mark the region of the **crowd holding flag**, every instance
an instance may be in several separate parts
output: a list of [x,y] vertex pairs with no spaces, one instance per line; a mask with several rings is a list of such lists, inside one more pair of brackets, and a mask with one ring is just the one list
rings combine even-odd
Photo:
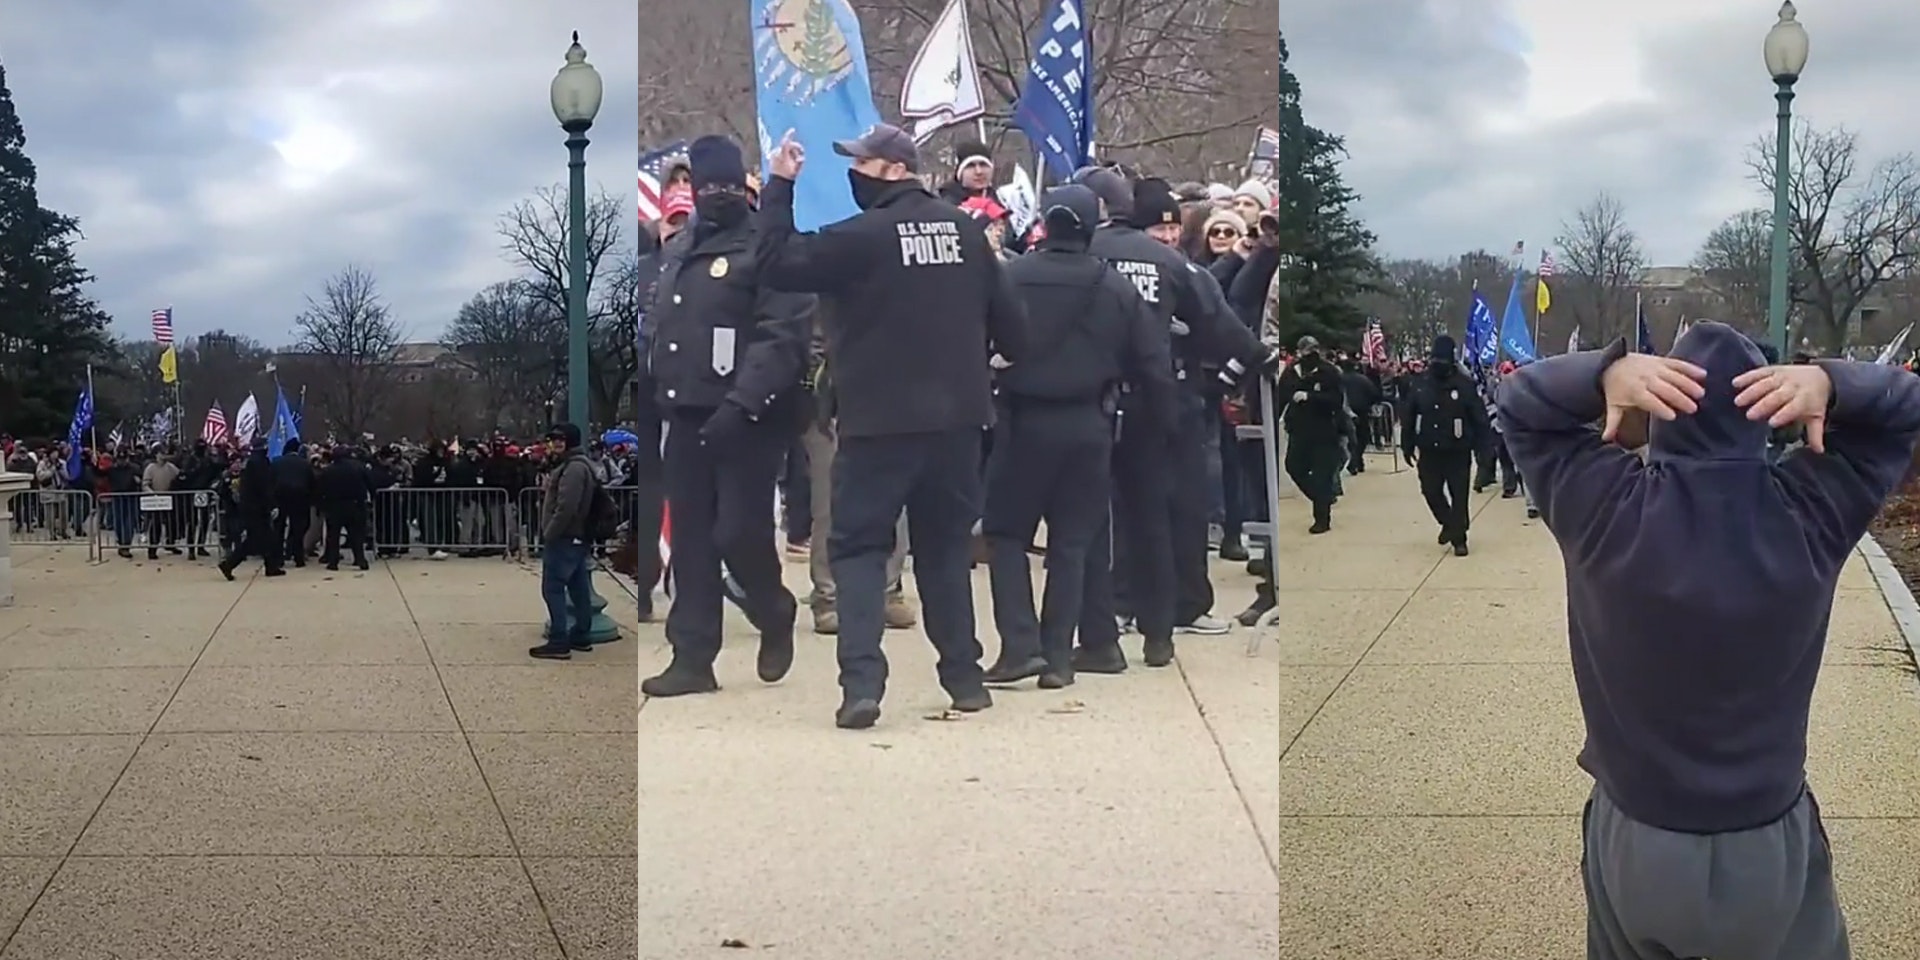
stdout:
[[1549,250],[1543,249],[1536,280],[1536,302],[1535,307],[1536,325],[1540,324],[1540,319],[1549,311],[1552,301],[1547,280],[1554,275],[1555,266]]
[[1376,318],[1369,321],[1362,339],[1362,359],[1365,364],[1378,368],[1386,365],[1388,361],[1385,336],[1380,321]]
[[1524,240],[1516,243],[1513,253],[1514,270],[1507,307],[1501,321],[1499,333],[1499,349],[1517,363],[1529,363],[1537,358],[1531,331],[1528,325],[1522,298],[1522,291],[1525,271],[1520,259],[1524,252]]
[[1275,174],[1279,152],[1279,133],[1275,129],[1263,127],[1257,131],[1254,143],[1250,152],[1247,167],[1248,179],[1271,180]]
[[1499,350],[1497,324],[1489,303],[1475,280],[1471,294],[1470,313],[1466,331],[1467,366],[1477,372],[1491,368],[1497,364]]
[[259,407],[255,396],[250,392],[236,414],[234,425],[234,435],[238,443],[243,446],[250,445],[254,437],[259,432]]
[[788,130],[806,152],[809,175],[797,180],[792,194],[796,229],[810,231],[858,214],[847,175],[851,161],[832,152],[833,141],[856,139],[883,120],[873,102],[866,54],[857,15],[845,0],[749,0],[759,145],[763,167],[770,167],[770,155]]
[[1894,364],[1896,358],[1904,347],[1914,328],[1914,324],[1909,322],[1883,350],[1875,362],[1882,365]]
[[1581,348],[1580,333],[1580,327],[1576,324],[1570,335],[1567,350],[1568,353],[1574,353],[1579,352]]
[[211,405],[204,422],[203,429],[200,436],[201,440],[211,445],[217,445],[225,443],[228,437],[228,424],[223,409],[216,399]]
[[1053,12],[1038,35],[1023,87],[1012,109],[1012,125],[1023,132],[1039,154],[1039,184],[1045,186],[1049,169],[1061,180],[1093,160],[1094,123],[1091,47],[1082,0],[1055,0]]
[[986,140],[983,118],[986,108],[971,36],[965,0],[950,0],[912,60],[903,83],[899,110],[903,117],[914,121],[911,131],[916,143],[924,143],[937,131],[973,119],[980,139]]
[[93,425],[94,405],[91,365],[87,373],[87,383],[82,389],[70,425],[67,437],[69,452],[66,467],[69,481],[78,481],[82,472],[82,438]]
[[1635,301],[1635,311],[1637,330],[1637,352],[1644,353],[1656,353],[1649,323],[1644,308],[1643,299],[1640,293],[1636,292]]

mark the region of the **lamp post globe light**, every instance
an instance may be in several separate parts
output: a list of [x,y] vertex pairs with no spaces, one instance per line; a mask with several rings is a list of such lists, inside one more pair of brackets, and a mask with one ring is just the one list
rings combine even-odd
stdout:
[[1776,85],[1777,127],[1775,146],[1774,209],[1771,227],[1771,271],[1768,307],[1770,337],[1784,361],[1789,355],[1787,322],[1789,306],[1789,233],[1791,210],[1789,187],[1790,176],[1791,106],[1794,95],[1793,88],[1805,65],[1809,51],[1809,36],[1796,18],[1798,12],[1789,0],[1780,7],[1778,22],[1767,33],[1763,46],[1765,64]]
[[587,61],[576,30],[565,56],[565,63],[551,82],[550,96],[553,113],[568,137],[565,142],[569,152],[568,225],[568,351],[567,355],[568,419],[584,432],[590,431],[588,403],[588,361],[585,181],[585,151],[589,141],[586,136],[602,103],[604,89],[601,77]]
[[[604,89],[601,77],[588,62],[576,30],[562,66],[551,83],[550,96],[554,116],[568,136],[565,142],[569,152],[568,223],[568,289],[567,418],[587,436],[591,432],[588,393],[588,359],[585,182],[585,150],[589,143],[586,136],[602,103]],[[603,612],[608,603],[594,588],[591,599],[593,612],[586,636],[591,643],[603,643],[619,638],[618,626]],[[548,624],[545,631],[548,641],[559,642],[568,635],[565,624]],[[551,414],[553,402],[546,403]]]

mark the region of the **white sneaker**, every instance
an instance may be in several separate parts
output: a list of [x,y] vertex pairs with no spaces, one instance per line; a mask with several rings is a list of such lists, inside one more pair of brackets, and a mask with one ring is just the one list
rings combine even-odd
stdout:
[[1230,632],[1231,626],[1227,621],[1221,620],[1208,615],[1201,615],[1189,623],[1175,626],[1175,633],[1202,635],[1221,635]]
[[436,549],[431,551],[428,556],[432,560],[444,560],[449,558],[450,554],[445,551]]
[[1124,635],[1129,635],[1137,632],[1135,622],[1132,618],[1126,617],[1116,617],[1116,623],[1119,634]]

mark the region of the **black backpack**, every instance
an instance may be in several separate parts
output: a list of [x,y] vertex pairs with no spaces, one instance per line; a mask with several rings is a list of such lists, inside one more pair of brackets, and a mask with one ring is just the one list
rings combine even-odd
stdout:
[[1416,442],[1420,450],[1435,452],[1456,452],[1470,449],[1474,439],[1472,432],[1472,405],[1482,403],[1478,393],[1469,385],[1456,380],[1441,382],[1429,380],[1416,386],[1413,397],[1417,424]]

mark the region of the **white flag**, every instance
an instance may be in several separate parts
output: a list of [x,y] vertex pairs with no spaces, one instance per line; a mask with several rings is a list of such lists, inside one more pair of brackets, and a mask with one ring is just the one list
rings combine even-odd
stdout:
[[1888,365],[1894,363],[1898,354],[1905,344],[1914,329],[1914,323],[1910,323],[1901,330],[1894,340],[1885,347],[1876,362],[1882,365]]
[[1015,165],[1011,181],[1007,184],[996,189],[996,196],[1009,213],[1013,236],[1024,236],[1033,223],[1039,218],[1038,201],[1032,180],[1022,167]]
[[243,403],[236,416],[234,434],[239,443],[243,446],[250,445],[259,428],[259,408],[255,397],[250,393]]
[[1579,328],[1577,324],[1570,335],[1567,351],[1569,353],[1575,353],[1580,351],[1580,343]]
[[900,99],[900,112],[903,117],[914,120],[913,137],[922,142],[939,129],[982,116],[986,112],[964,0],[949,0],[948,5],[934,24],[907,71]]

